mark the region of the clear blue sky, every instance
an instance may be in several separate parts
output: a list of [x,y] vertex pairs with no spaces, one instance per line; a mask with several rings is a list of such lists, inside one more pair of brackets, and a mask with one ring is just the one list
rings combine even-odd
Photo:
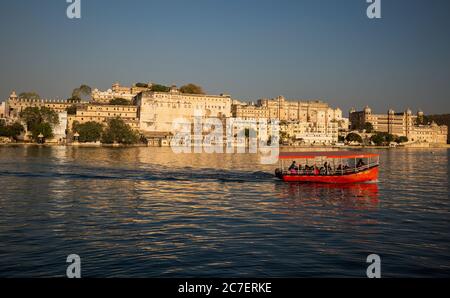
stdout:
[[72,89],[83,83],[102,89],[108,89],[115,80],[127,85],[138,81],[180,85],[189,82],[199,83],[210,93],[228,93],[237,98],[247,100],[283,95],[289,98],[320,98],[347,111],[352,106],[361,107],[368,104],[381,113],[391,107],[397,110],[422,108],[428,113],[450,113],[450,0],[382,0],[382,20],[369,20],[365,13],[367,4],[365,0],[116,0],[82,0],[82,20],[67,20],[65,12],[67,4],[65,0],[12,0],[1,2],[0,17],[0,98],[5,99],[11,91],[36,91],[43,97],[68,98]]

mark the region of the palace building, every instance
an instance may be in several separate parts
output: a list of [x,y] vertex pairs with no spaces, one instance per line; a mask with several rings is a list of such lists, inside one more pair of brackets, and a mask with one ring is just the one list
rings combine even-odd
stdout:
[[203,118],[218,118],[222,120],[231,117],[231,96],[222,94],[218,95],[188,94],[181,93],[175,86],[172,86],[169,92],[162,92],[144,91],[138,94],[135,98],[135,103],[138,107],[139,111],[138,113],[140,130],[145,134],[157,132],[170,134],[172,131],[172,125],[175,119],[179,118],[183,118],[189,121],[193,122],[195,111],[200,111]]
[[51,109],[58,113],[66,112],[67,108],[74,104],[65,100],[57,100],[35,99],[22,99],[17,96],[15,91],[13,91],[6,102],[5,109],[5,117],[11,118],[15,119],[19,117],[20,112],[29,107],[46,107]]
[[75,121],[81,124],[88,122],[96,122],[101,123],[106,125],[106,122],[111,119],[120,118],[134,130],[139,130],[138,108],[133,105],[116,105],[94,104],[87,104],[78,108],[75,115],[68,115],[68,129],[72,131],[73,124]]
[[276,119],[280,121],[280,130],[285,136],[289,138],[289,142],[308,144],[324,144],[329,145],[337,142],[339,130],[347,130],[349,122],[347,118],[342,117],[342,112],[339,108],[333,109],[328,104],[318,100],[312,101],[304,101],[300,100],[294,101],[287,101],[284,97],[280,96],[274,99],[260,99],[256,105],[240,103],[233,105],[232,110],[233,117],[246,120],[255,119]]
[[285,121],[321,123],[339,122],[343,129],[344,129],[348,123],[348,119],[342,117],[342,112],[339,108],[333,109],[328,104],[318,100],[310,101],[301,101],[303,100],[290,101],[286,100],[282,95],[274,99],[260,99],[256,105],[247,105],[241,104],[233,105],[233,117],[245,119],[257,119],[262,118],[273,119],[277,119],[281,122]]
[[94,89],[91,94],[92,100],[93,102],[101,104],[109,104],[110,101],[117,98],[122,98],[130,101],[131,102],[135,96],[141,92],[150,90],[152,84],[150,83],[145,87],[137,87],[136,85],[129,87],[122,86],[117,82],[112,85],[112,88],[105,91],[99,91],[98,89]]
[[444,125],[440,126],[434,123],[431,123],[427,125],[418,125],[417,123],[418,119],[423,118],[425,114],[419,110],[415,116],[409,108],[404,112],[397,113],[391,109],[385,114],[374,114],[370,107],[366,106],[363,111],[350,110],[350,117],[351,129],[358,130],[364,130],[367,123],[371,123],[374,131],[380,132],[384,132],[399,136],[406,136],[410,142],[447,144],[447,133],[448,127]]

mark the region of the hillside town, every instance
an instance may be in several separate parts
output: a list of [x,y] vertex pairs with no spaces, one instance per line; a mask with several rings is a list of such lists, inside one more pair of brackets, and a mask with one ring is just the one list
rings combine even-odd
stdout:
[[[25,93],[17,95],[14,90],[0,106],[0,143],[39,143],[69,145],[91,144],[137,144],[149,146],[168,146],[173,135],[173,121],[180,118],[193,119],[196,110],[204,111],[202,117],[218,119],[224,123],[230,118],[246,120],[266,119],[279,121],[280,144],[284,146],[399,146],[427,147],[448,144],[448,127],[427,120],[422,110],[414,114],[409,108],[400,113],[390,109],[384,114],[375,114],[368,105],[360,111],[351,108],[348,117],[344,117],[343,111],[320,100],[289,100],[282,96],[270,99],[259,99],[255,104],[233,98],[228,94],[211,95],[205,94],[200,86],[190,84],[178,88],[174,85],[169,87],[151,83],[137,83],[130,87],[122,86],[115,82],[110,89],[103,91],[90,88],[84,85],[74,91],[72,98],[65,100],[52,100],[42,99],[36,94]],[[88,96],[87,100],[81,98],[82,92]]]

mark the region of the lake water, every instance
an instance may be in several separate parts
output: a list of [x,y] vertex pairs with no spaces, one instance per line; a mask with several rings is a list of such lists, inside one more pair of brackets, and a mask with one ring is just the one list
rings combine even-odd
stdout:
[[382,261],[381,269],[383,277],[450,277],[450,211],[449,188],[449,149],[380,150],[381,158],[380,178],[378,183],[349,186],[287,184],[272,177],[275,166],[260,165],[258,156],[249,154],[223,155],[218,154],[176,155],[168,148],[79,148],[23,146],[4,147],[0,148],[0,277],[64,277],[66,272],[66,257],[71,254],[81,255],[82,277],[365,277],[367,256],[372,253],[380,254]]

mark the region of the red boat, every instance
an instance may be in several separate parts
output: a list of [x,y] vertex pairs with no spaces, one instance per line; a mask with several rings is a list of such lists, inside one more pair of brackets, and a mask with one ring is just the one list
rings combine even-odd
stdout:
[[284,181],[289,182],[336,183],[359,183],[364,182],[377,181],[379,169],[379,155],[375,154],[352,151],[334,151],[322,152],[285,152],[279,154],[280,168],[275,170],[275,175]]

